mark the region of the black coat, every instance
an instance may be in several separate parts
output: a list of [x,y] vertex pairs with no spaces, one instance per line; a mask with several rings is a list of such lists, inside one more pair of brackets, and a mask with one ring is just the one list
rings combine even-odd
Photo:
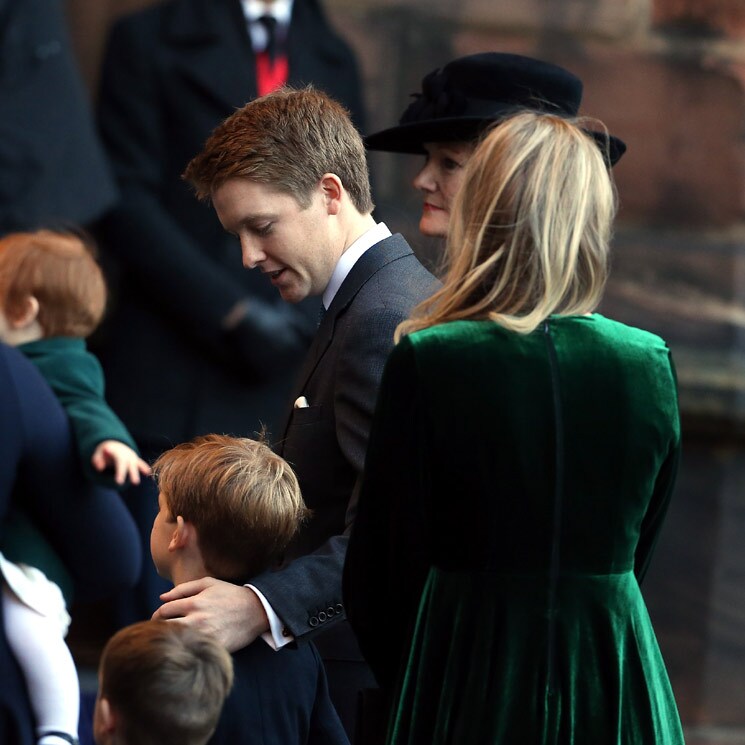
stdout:
[[[255,64],[245,20],[238,0],[173,0],[127,17],[113,28],[104,65],[100,103],[100,123],[122,193],[122,205],[109,220],[104,233],[104,251],[116,259],[120,272],[109,326],[99,349],[107,376],[109,401],[140,442],[162,447],[210,431],[249,435],[263,422],[274,424],[285,400],[315,324],[317,300],[298,308],[284,304],[265,278],[243,269],[238,241],[224,232],[210,206],[199,203],[179,176],[217,124],[256,95]],[[356,64],[350,49],[329,27],[314,0],[295,0],[288,41],[290,84],[312,82],[346,104],[360,118],[361,94]],[[242,299],[259,303],[264,317],[298,330],[286,343],[246,322],[228,334],[220,324],[231,308]],[[256,349],[266,352],[258,360]]]
[[234,672],[234,684],[223,708],[217,728],[208,745],[235,745],[249,742],[255,745],[350,745],[341,723],[329,697],[326,675],[318,653],[312,644],[303,644],[277,652],[269,647],[261,638],[233,654]]
[[[77,600],[85,600],[116,593],[134,582],[139,573],[141,554],[135,526],[116,492],[86,484],[80,471],[68,421],[60,404],[36,368],[16,350],[0,344],[0,537],[12,498],[22,505],[62,560],[73,578]],[[0,745],[30,745],[34,742],[32,715],[23,679],[5,638],[0,603]]]
[[73,223],[86,223],[98,217],[114,203],[116,191],[103,150],[97,138],[88,101],[73,58],[60,0],[0,0],[0,234],[16,230]]

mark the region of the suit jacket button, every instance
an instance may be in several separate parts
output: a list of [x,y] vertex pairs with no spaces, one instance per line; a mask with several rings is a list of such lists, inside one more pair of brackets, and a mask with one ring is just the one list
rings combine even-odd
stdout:
[[336,613],[335,609],[331,606],[330,606],[326,609],[326,613],[329,618],[333,617]]
[[342,604],[340,603],[336,605],[335,608],[336,613],[340,614],[344,612],[344,608]]
[[318,614],[318,620],[322,623],[326,621],[327,619],[327,615],[324,611],[320,611]]
[[309,625],[312,627],[316,627],[319,623],[319,619],[314,616],[309,618]]

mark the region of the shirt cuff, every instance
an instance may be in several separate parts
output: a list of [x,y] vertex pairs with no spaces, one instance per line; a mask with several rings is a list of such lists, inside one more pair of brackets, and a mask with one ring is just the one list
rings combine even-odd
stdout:
[[262,633],[261,637],[271,648],[277,651],[288,644],[294,641],[294,636],[289,632],[275,612],[261,591],[251,584],[244,585],[251,589],[258,597],[266,613],[270,627],[270,631]]

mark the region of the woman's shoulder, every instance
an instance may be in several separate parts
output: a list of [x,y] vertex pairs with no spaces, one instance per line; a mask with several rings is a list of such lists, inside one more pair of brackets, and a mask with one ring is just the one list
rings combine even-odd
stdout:
[[[517,343],[543,332],[543,323],[532,334],[521,334],[506,328],[490,320],[459,320],[444,323],[418,330],[404,337],[412,347],[425,349],[432,346],[457,345],[488,338],[496,343],[500,342],[504,344]],[[618,321],[598,313],[593,313],[588,315],[576,316],[553,316],[548,320],[549,326],[558,327],[568,333],[586,333],[646,345],[667,347],[665,340],[653,332]]]
[[636,346],[668,350],[668,346],[665,340],[656,333],[615,320],[598,313],[594,313],[586,318],[592,321],[591,327],[594,328],[595,333],[602,335],[609,339]]
[[553,316],[531,333],[525,334],[515,332],[489,320],[472,320],[452,321],[416,331],[405,337],[399,346],[403,345],[402,354],[410,353],[417,358],[426,358],[433,354],[439,357],[462,354],[467,351],[471,357],[480,349],[487,355],[510,355],[524,358],[533,354],[542,355],[545,348],[544,336],[547,329],[559,339],[566,341],[570,345],[593,349],[599,353],[601,349],[624,349],[636,355],[650,355],[668,358],[669,348],[664,339],[654,333],[612,319],[597,313],[584,316]]
[[457,320],[443,323],[416,331],[405,337],[414,348],[423,349],[434,347],[440,348],[450,346],[458,347],[463,344],[468,344],[489,338],[500,338],[508,342],[512,333],[490,320]]

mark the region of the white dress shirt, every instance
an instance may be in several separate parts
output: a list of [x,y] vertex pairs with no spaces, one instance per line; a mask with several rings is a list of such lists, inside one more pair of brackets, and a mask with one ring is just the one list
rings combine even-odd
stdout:
[[322,296],[323,307],[327,310],[346,277],[361,256],[370,248],[386,238],[391,236],[391,232],[382,221],[364,233],[346,249],[339,259],[335,267],[330,280]]
[[293,0],[274,0],[274,2],[266,2],[262,0],[241,0],[243,11],[247,22],[253,49],[258,52],[265,50],[268,42],[266,29],[263,24],[255,22],[263,16],[271,16],[276,19],[278,31],[284,34],[289,26],[292,12]]

